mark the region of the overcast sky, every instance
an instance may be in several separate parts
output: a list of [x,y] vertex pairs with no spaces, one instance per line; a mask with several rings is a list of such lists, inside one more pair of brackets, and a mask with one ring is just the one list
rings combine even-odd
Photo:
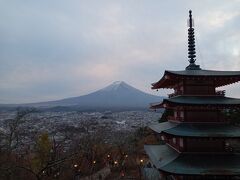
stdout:
[[[35,0],[0,0],[0,103],[21,103],[54,100],[87,94],[108,85],[114,81],[121,80],[143,91],[155,94],[150,88],[150,84],[159,80],[163,74],[165,69],[172,70],[182,70],[188,65],[187,52],[187,28],[188,10],[192,8],[195,25],[197,59],[196,63],[201,65],[201,68],[219,70],[240,70],[240,0],[234,0],[180,0],[115,0]],[[228,90],[228,96],[240,97],[240,85],[234,84],[228,88],[222,87]],[[165,95],[166,91],[158,91],[158,95]]]

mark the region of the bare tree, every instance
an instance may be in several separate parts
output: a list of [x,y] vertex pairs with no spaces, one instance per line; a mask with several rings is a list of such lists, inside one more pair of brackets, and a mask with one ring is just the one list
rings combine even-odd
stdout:
[[20,131],[20,126],[21,124],[24,120],[25,116],[29,114],[30,113],[35,111],[35,109],[20,109],[22,110],[18,110],[14,119],[10,119],[6,120],[6,126],[4,130],[0,131],[0,178],[1,176],[5,176],[8,178],[10,174],[12,174],[14,170],[12,168],[15,162],[15,156],[13,155],[13,151],[15,151],[18,147],[19,143]]

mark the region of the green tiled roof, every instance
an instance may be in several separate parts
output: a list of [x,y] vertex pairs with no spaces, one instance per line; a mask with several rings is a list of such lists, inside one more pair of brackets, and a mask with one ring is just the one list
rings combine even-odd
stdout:
[[151,162],[158,168],[158,167],[162,167],[166,165],[171,162],[178,157],[179,154],[173,149],[166,145],[144,145],[144,148],[149,157]]
[[161,123],[150,125],[149,127],[156,132],[159,133],[163,132],[169,134],[177,136],[196,137],[224,137],[228,138],[229,137],[240,137],[240,127],[229,124],[205,123],[181,123],[163,122],[165,123]]
[[240,71],[223,71],[207,70],[188,70],[176,71],[172,71],[166,70],[166,72],[173,74],[187,76],[240,76]]
[[175,127],[179,125],[178,123],[169,122],[167,121],[168,122],[157,123],[149,125],[149,128],[158,133],[160,133],[165,130],[174,128]]
[[240,106],[240,99],[233,98],[221,96],[178,96],[168,99],[164,99],[164,101],[166,101],[175,103],[186,104],[193,104],[199,105],[197,104],[210,105],[215,105],[228,104],[228,105],[235,104],[239,104]]
[[205,105],[218,106],[223,106],[230,105],[239,106],[240,104],[240,99],[233,98],[221,96],[188,96],[180,95],[168,99],[164,99],[163,102],[159,103],[154,103],[150,104],[151,106],[151,108],[158,108],[163,106],[163,104],[171,104],[188,105],[202,105],[207,106]]
[[[232,154],[222,153],[212,154],[182,153],[178,154],[177,152],[173,153],[170,147],[166,145],[146,145],[145,150],[151,161],[155,165],[157,169],[173,174],[192,175],[240,175],[240,154]],[[166,163],[161,163],[164,159]],[[170,151],[169,153],[165,151]]]
[[144,180],[159,180],[160,176],[160,174],[158,170],[154,168],[146,168],[146,167],[142,169],[142,173],[144,177]]

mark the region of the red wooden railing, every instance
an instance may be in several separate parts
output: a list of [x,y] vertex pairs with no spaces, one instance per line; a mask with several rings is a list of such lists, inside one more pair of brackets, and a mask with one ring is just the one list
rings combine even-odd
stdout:
[[183,119],[183,117],[180,117],[168,116],[168,120],[182,121]]
[[[214,95],[219,96],[225,96],[225,90],[218,90],[214,93],[216,94],[204,94],[206,95],[210,95],[210,96]],[[181,92],[173,92],[175,93],[168,94],[169,99],[170,98],[180,95],[185,95]],[[192,95],[190,94],[185,94],[188,95]],[[192,94],[195,95],[197,94]]]

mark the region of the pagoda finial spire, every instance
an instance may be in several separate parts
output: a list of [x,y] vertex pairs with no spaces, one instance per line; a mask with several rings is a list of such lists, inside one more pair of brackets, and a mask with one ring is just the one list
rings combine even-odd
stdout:
[[188,29],[188,52],[189,64],[190,62],[189,66],[186,67],[187,70],[196,70],[200,69],[199,65],[197,65],[195,64],[196,58],[195,60],[196,56],[195,47],[195,43],[194,28],[193,29],[194,23],[192,17],[192,12],[193,11],[189,10],[189,17],[188,24],[189,28]]
[[192,28],[193,26],[192,12],[193,11],[189,10],[189,27]]

